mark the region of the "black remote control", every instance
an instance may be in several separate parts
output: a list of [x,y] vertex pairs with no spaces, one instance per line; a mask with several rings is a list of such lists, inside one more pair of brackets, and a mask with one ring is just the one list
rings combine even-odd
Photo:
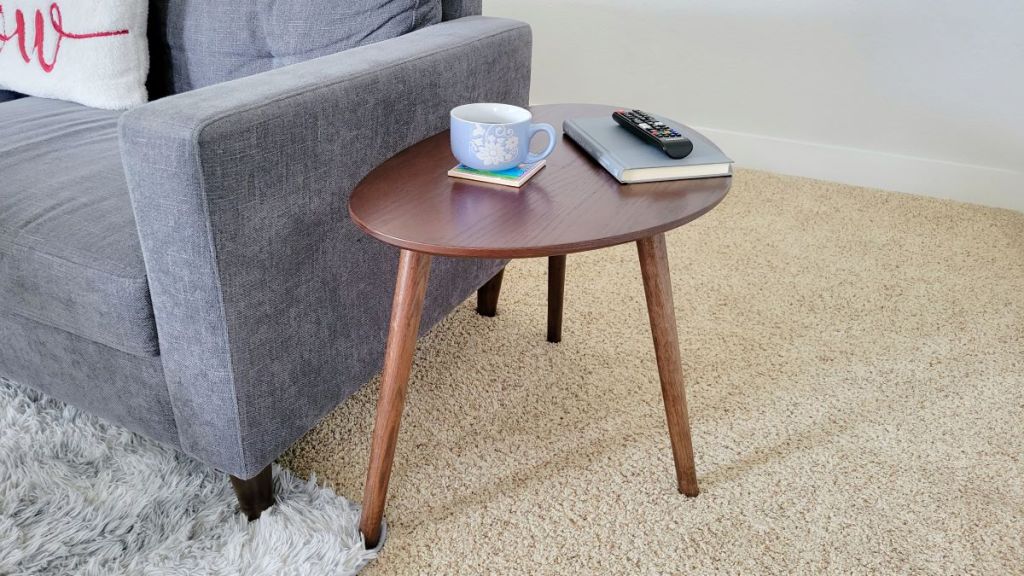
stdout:
[[677,131],[649,114],[638,110],[619,110],[613,113],[613,119],[619,124],[646,142],[656,146],[661,149],[670,157],[674,159],[685,158],[693,151],[693,143]]

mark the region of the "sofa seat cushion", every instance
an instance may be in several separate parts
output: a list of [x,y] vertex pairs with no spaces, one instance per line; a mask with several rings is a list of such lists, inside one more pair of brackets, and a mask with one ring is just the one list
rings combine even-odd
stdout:
[[119,113],[93,109],[66,102],[30,97],[0,103],[0,310],[17,314],[132,354],[147,356],[158,355],[155,325],[140,244],[119,151],[117,124]]

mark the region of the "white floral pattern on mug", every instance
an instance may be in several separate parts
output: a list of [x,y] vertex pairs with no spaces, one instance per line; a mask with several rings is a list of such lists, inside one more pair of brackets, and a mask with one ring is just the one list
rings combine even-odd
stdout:
[[473,131],[471,145],[472,151],[477,158],[487,166],[502,164],[512,161],[519,155],[519,139],[514,130],[505,126],[491,126],[486,128],[480,124],[475,124]]

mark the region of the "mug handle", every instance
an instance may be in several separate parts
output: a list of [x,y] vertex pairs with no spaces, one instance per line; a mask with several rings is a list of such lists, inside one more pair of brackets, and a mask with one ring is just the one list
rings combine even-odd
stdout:
[[546,132],[549,137],[549,143],[546,149],[541,154],[528,153],[525,163],[530,164],[538,162],[547,158],[553,152],[557,142],[557,135],[553,126],[545,123],[538,124],[531,124],[529,128],[529,142],[531,142],[536,134],[540,132]]

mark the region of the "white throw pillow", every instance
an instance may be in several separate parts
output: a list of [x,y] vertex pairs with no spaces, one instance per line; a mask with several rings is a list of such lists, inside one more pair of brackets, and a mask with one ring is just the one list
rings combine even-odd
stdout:
[[145,84],[149,66],[147,35],[148,0],[0,0],[0,88],[34,96],[72,101],[96,108],[125,109],[147,102]]

